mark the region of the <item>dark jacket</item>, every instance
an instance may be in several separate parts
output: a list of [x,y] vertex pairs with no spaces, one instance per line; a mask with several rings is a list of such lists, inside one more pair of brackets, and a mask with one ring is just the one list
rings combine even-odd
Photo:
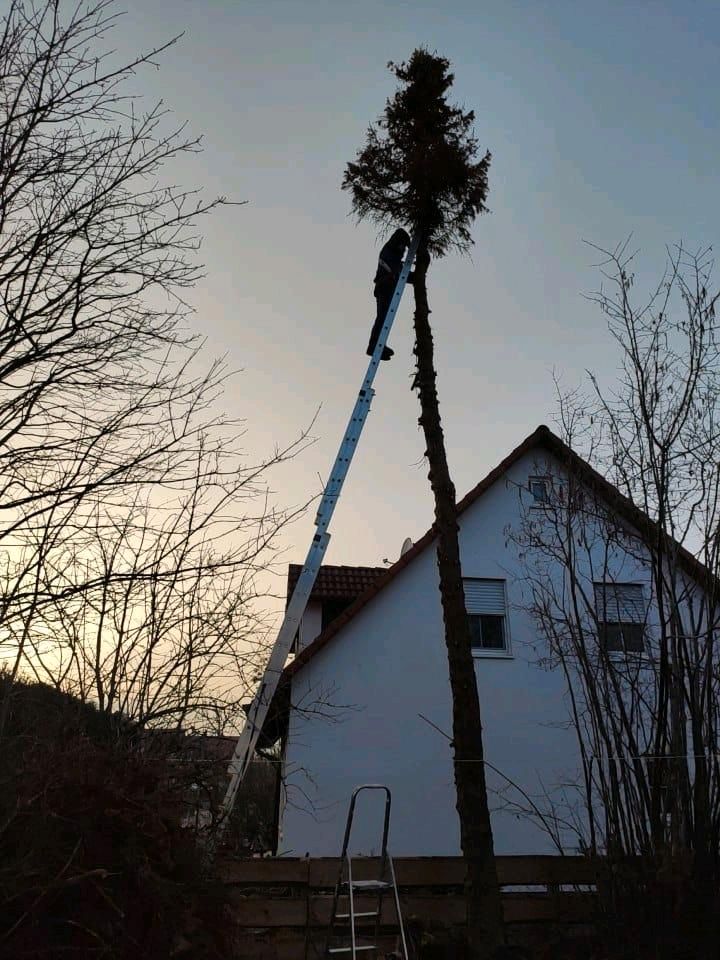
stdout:
[[383,284],[390,283],[394,286],[401,270],[404,253],[406,248],[404,244],[391,237],[382,248],[379,255],[377,270],[373,282]]
[[[380,252],[378,259],[378,264],[374,279],[376,288],[389,286],[394,287],[400,274],[402,267],[407,244],[398,234],[403,231],[396,231],[390,238]],[[407,279],[412,283],[413,279],[412,275]]]

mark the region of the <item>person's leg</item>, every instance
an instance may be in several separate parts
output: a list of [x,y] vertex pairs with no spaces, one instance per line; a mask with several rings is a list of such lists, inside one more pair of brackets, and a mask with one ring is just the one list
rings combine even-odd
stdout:
[[384,321],[386,310],[386,305],[380,297],[376,297],[377,307],[377,314],[371,332],[366,353],[371,356],[374,352],[382,327]]
[[[367,350],[367,354],[371,356],[374,352],[385,318],[394,290],[394,286],[376,284],[375,289],[375,296],[377,308],[375,321],[371,333]],[[392,357],[392,351],[388,352]],[[390,359],[384,356],[383,359]]]

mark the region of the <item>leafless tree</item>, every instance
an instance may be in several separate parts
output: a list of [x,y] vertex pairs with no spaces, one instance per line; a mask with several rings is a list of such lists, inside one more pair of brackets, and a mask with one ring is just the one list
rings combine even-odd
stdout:
[[[716,890],[720,874],[720,688],[720,665],[717,646],[720,527],[720,359],[715,311],[720,292],[713,285],[711,251],[689,254],[682,246],[670,250],[663,276],[646,297],[636,293],[633,258],[625,244],[603,255],[604,287],[592,297],[605,315],[622,360],[619,383],[608,390],[591,374],[588,395],[577,392],[561,395],[560,420],[564,440],[610,480],[616,492],[574,458],[547,468],[552,494],[541,510],[532,509],[512,535],[526,561],[531,611],[548,648],[547,665],[564,673],[582,760],[583,840],[588,849],[624,862],[633,857],[651,879],[672,876],[692,885],[694,904],[709,904],[707,890]],[[643,606],[617,599],[619,583],[635,581],[643,586]]]
[[[293,514],[272,510],[266,502],[257,470],[245,468],[229,455],[225,467],[199,449],[192,483],[185,478],[174,493],[164,484],[160,503],[153,485],[136,489],[132,502],[127,497],[116,507],[99,497],[85,498],[82,530],[64,522],[63,531],[33,570],[37,580],[29,599],[36,604],[33,616],[10,621],[7,632],[17,649],[24,648],[26,668],[40,680],[70,691],[108,713],[119,712],[143,725],[188,727],[221,732],[229,720],[237,721],[241,704],[249,695],[265,654],[270,617],[265,606],[266,587],[258,583],[273,557],[273,538]],[[26,637],[13,635],[15,630],[28,632]],[[278,452],[276,463],[288,452]]]
[[106,43],[118,19],[112,0],[11,2],[0,28],[0,602],[0,644],[14,675],[22,668],[91,699],[106,711],[123,711],[143,723],[205,721],[239,699],[251,657],[242,645],[254,628],[250,603],[257,592],[256,573],[269,560],[274,536],[290,516],[269,507],[264,471],[297,450],[303,438],[254,467],[243,458],[238,442],[239,425],[215,413],[226,374],[223,362],[204,362],[199,338],[188,331],[191,309],[182,297],[202,275],[197,257],[199,220],[225,201],[174,185],[166,172],[179,157],[198,152],[200,145],[161,103],[148,107],[130,92],[132,80],[178,39],[124,61]]

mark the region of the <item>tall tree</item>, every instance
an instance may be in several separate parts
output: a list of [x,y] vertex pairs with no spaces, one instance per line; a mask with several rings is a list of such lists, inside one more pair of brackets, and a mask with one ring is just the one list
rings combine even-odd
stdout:
[[472,244],[470,228],[476,216],[486,210],[490,153],[481,154],[473,132],[474,114],[448,104],[447,96],[454,79],[448,60],[421,48],[414,51],[407,63],[388,65],[401,85],[376,124],[369,127],[366,144],[346,170],[342,186],[351,192],[353,210],[360,219],[367,218],[381,226],[407,224],[419,238],[414,280],[417,375],[415,381],[419,396],[431,487],[434,496],[438,567],[453,706],[454,771],[462,849],[465,860],[468,940],[474,958],[490,957],[502,940],[502,917],[486,788],[480,708],[464,597],[458,535],[456,496],[448,465],[439,409],[426,279],[432,256],[440,258],[451,249],[466,251]]

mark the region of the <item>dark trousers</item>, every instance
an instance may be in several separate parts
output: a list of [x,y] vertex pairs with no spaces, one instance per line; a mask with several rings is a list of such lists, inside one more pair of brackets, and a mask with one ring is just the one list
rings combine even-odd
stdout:
[[377,308],[375,321],[371,332],[370,339],[366,353],[371,356],[374,352],[395,288],[396,281],[391,279],[387,282],[375,282],[374,292]]

